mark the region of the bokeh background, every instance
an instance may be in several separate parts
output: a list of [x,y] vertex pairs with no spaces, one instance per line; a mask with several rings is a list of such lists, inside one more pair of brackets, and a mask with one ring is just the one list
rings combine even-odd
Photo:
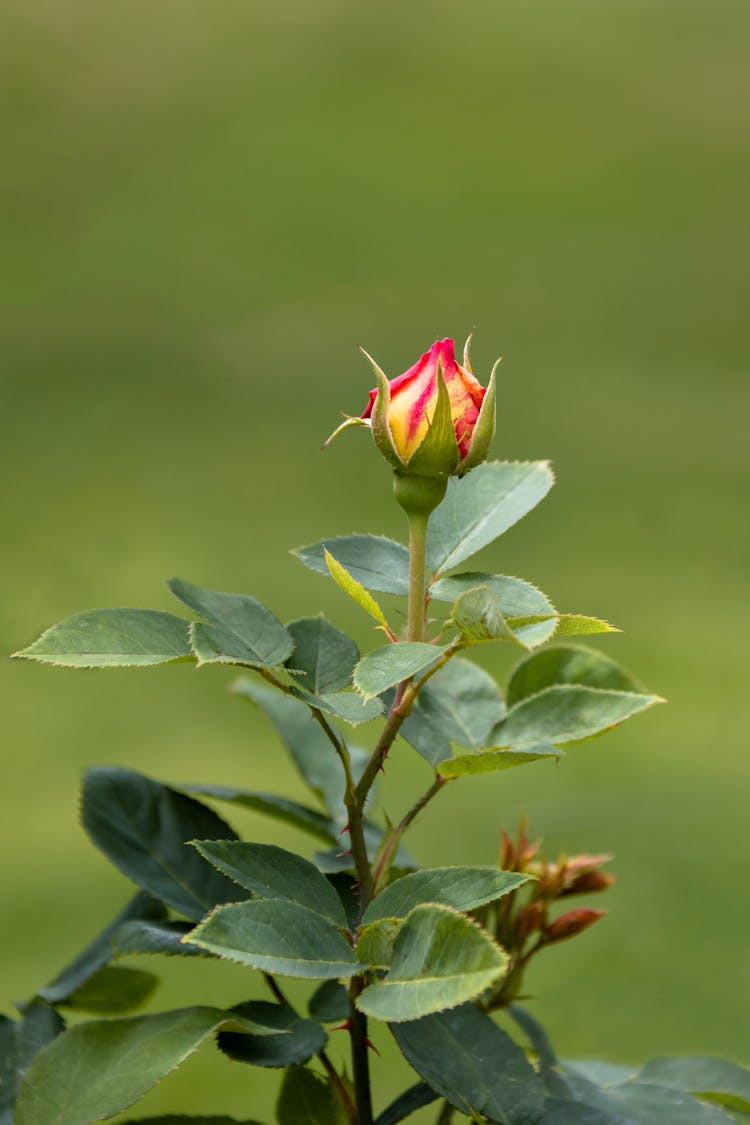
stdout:
[[[403,537],[385,466],[358,430],[318,453],[340,412],[361,410],[371,378],[354,345],[361,341],[394,376],[439,336],[475,332],[475,369],[484,377],[502,352],[496,457],[553,459],[560,483],[543,505],[478,561],[538,583],[562,609],[606,616],[625,630],[598,643],[670,703],[571,753],[559,768],[540,766],[452,786],[415,832],[413,847],[429,863],[494,862],[499,830],[525,812],[552,850],[613,850],[618,877],[606,922],[538,964],[534,1006],[564,1053],[634,1061],[661,1052],[714,1052],[750,1062],[748,900],[748,357],[750,10],[744,0],[481,0],[279,1],[5,0],[0,39],[2,98],[2,573],[0,635],[4,654],[26,644],[48,625],[80,609],[117,603],[175,609],[161,581],[173,572],[210,587],[255,593],[284,619],[321,610],[368,646],[376,637],[331,583],[303,569],[286,551],[329,534],[368,530]],[[301,795],[301,786],[262,718],[225,692],[231,670],[164,669],[87,674],[0,662],[2,755],[0,1008],[42,985],[129,894],[129,886],[87,842],[75,815],[80,771],[92,763],[121,763],[167,779],[237,783]],[[229,1063],[208,1047],[139,1106],[139,1112],[217,1109],[270,1121],[277,1076]],[[155,1007],[189,1001],[227,1003],[263,994],[259,982],[236,966],[167,965]],[[426,766],[404,745],[382,781],[383,804],[395,817],[425,785]],[[233,820],[249,836],[307,848],[305,840],[250,815]],[[381,1101],[410,1081],[382,1034]],[[498,647],[484,659],[500,675],[510,664]]]

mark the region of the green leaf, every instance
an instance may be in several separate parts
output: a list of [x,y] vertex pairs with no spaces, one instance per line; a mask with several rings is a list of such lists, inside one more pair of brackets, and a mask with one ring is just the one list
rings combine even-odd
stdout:
[[341,983],[328,979],[318,986],[308,1002],[308,1011],[311,1018],[321,1022],[338,1022],[346,1019],[349,1014],[349,999],[347,990]]
[[132,1104],[181,1063],[209,1037],[224,1026],[237,1026],[238,1018],[219,1009],[194,1007],[180,1010],[123,1019],[89,1021],[71,1028],[40,1053],[30,1067],[19,1094],[14,1125],[84,1125],[114,1115]]
[[573,1061],[565,1061],[564,1066],[566,1078],[570,1078],[572,1074],[575,1078],[582,1077],[585,1081],[600,1087],[607,1087],[624,1083],[634,1077],[636,1072],[635,1067],[603,1060],[577,1059]]
[[613,691],[577,685],[557,685],[545,689],[513,706],[503,721],[495,728],[490,737],[494,748],[529,749],[547,743],[558,745],[585,739],[604,732],[656,703],[663,702],[660,697],[627,692]]
[[277,667],[284,664],[293,651],[293,641],[288,632],[273,614],[254,598],[244,595],[207,590],[173,577],[167,584],[171,592],[206,621],[193,623],[190,628],[190,642],[199,664],[214,662],[245,665],[253,667]]
[[446,497],[433,514],[428,527],[427,544],[427,563],[433,571],[442,572],[458,565],[500,536],[537,505],[550,489],[555,480],[547,462],[489,462],[478,466],[461,479],[451,478]]
[[636,1082],[630,1082],[620,1086],[611,1088],[606,1092],[629,1123],[640,1125],[682,1125],[730,1125],[734,1118],[718,1106],[705,1104],[680,1091],[663,1086]]
[[527,1125],[540,1119],[544,1102],[544,1091],[540,1081],[522,1049],[472,1002],[451,1011],[439,1013],[414,1022],[394,1025],[391,1030],[406,1059],[423,1079],[454,1106],[469,1116],[482,1114],[501,1125]]
[[580,1101],[560,1098],[550,1098],[545,1102],[544,1113],[538,1125],[633,1125],[628,1121],[619,1114],[614,1114],[606,1110],[593,1105],[587,1105]]
[[296,683],[315,695],[327,692],[335,692],[351,683],[352,674],[359,657],[359,649],[351,638],[328,622],[321,616],[296,619],[286,626],[294,644],[294,649],[287,661],[287,667],[297,673]]
[[345,782],[342,766],[334,748],[319,724],[315,721],[306,705],[266,685],[243,680],[234,686],[234,690],[243,697],[251,700],[261,707],[273,724],[303,779],[325,803],[331,813],[338,818],[344,812],[343,797]]
[[13,656],[66,667],[94,668],[154,665],[192,659],[192,652],[188,637],[188,622],[169,613],[142,609],[117,608],[87,611],[73,616],[45,631],[37,641]]
[[407,548],[401,544],[385,537],[369,535],[352,535],[330,539],[296,549],[292,553],[309,568],[328,577],[329,573],[325,558],[326,550],[339,562],[354,579],[367,589],[380,592],[408,596],[409,557]]
[[419,1082],[405,1091],[381,1114],[377,1117],[375,1125],[396,1125],[410,1116],[417,1110],[437,1100],[438,1096],[425,1082]]
[[211,810],[197,801],[131,770],[112,768],[95,768],[86,772],[83,785],[82,822],[91,839],[119,870],[147,891],[187,917],[197,919],[218,903],[237,900],[241,895],[233,883],[215,870],[185,842],[197,838],[237,838],[231,828]]
[[556,615],[523,615],[506,618],[507,624],[512,630],[516,641],[529,649],[535,649],[550,640],[557,634],[560,617]]
[[112,944],[115,955],[142,954],[153,954],[189,956],[209,956],[205,951],[186,943],[183,939],[193,928],[192,923],[167,921],[155,922],[133,920],[122,924],[112,938]]
[[571,636],[595,635],[622,631],[618,628],[605,620],[589,616],[577,614],[560,614],[557,618],[557,628],[555,636],[559,638]]
[[304,907],[281,900],[261,899],[218,908],[188,935],[190,942],[219,956],[267,972],[309,979],[333,979],[350,976],[363,969],[351,947],[331,922]]
[[333,844],[337,842],[338,825],[333,819],[312,808],[278,795],[214,785],[187,784],[178,786],[182,790],[229,803],[252,811],[261,813],[287,824],[327,843]]
[[25,1010],[19,1022],[0,1015],[0,1125],[13,1125],[16,1096],[26,1073],[39,1051],[54,1040],[64,1029],[65,1023],[56,1010],[44,1001],[34,1000]]
[[573,636],[620,632],[618,628],[603,620],[587,616],[574,614],[543,615],[526,615],[509,617],[507,621],[516,638],[528,648],[535,648],[549,640],[553,635],[557,638]]
[[419,673],[427,670],[446,650],[438,646],[419,642],[405,641],[391,644],[372,651],[365,656],[356,667],[354,675],[354,685],[363,695],[367,699],[374,697]]
[[429,589],[430,596],[435,600],[452,603],[464,593],[479,586],[486,586],[498,604],[501,611],[506,617],[536,614],[541,615],[556,614],[555,608],[546,596],[538,589],[526,581],[513,577],[482,572],[467,572],[442,578],[434,582]]
[[367,589],[352,576],[330,553],[325,551],[325,559],[330,575],[339,587],[357,604],[382,627],[388,631],[388,622],[381,607]]
[[261,1125],[257,1121],[245,1119],[241,1122],[224,1115],[218,1116],[202,1116],[198,1117],[182,1115],[168,1115],[155,1117],[132,1119],[121,1124],[124,1125]]
[[341,1114],[340,1102],[330,1083],[310,1070],[300,1066],[293,1066],[288,1069],[283,1080],[276,1109],[278,1125],[337,1125],[346,1120]]
[[399,734],[434,766],[451,755],[451,742],[478,748],[486,745],[490,732],[505,714],[505,708],[496,683],[488,673],[471,661],[456,656],[430,679],[420,691],[410,714],[400,728]]
[[638,1081],[672,1088],[721,1105],[731,1110],[750,1114],[750,1069],[719,1058],[700,1056],[660,1057],[647,1062],[638,1075]]
[[465,638],[473,643],[500,640],[516,641],[516,636],[511,630],[496,600],[488,588],[483,586],[468,590],[459,597],[452,609],[451,621]]
[[553,747],[541,746],[527,751],[511,749],[491,750],[455,757],[439,763],[437,770],[444,778],[450,778],[499,771],[546,759],[558,760],[563,756],[563,752]]
[[150,973],[128,968],[104,966],[64,1000],[64,1004],[71,1008],[104,1015],[120,1015],[142,1006],[154,991],[159,982],[157,977]]
[[595,650],[577,646],[554,646],[524,658],[515,668],[508,683],[507,700],[509,707],[548,687],[564,684],[578,684],[594,688],[637,693],[641,691],[640,686],[610,658]]
[[0,1014],[0,1125],[13,1125],[13,1110],[15,1102],[17,1081],[16,1076],[16,1022],[8,1017]]
[[374,968],[389,968],[393,959],[395,941],[402,927],[402,920],[394,918],[384,918],[365,926],[359,931],[357,945],[357,956],[363,964],[368,964]]
[[38,995],[52,1004],[63,1002],[111,960],[113,956],[113,938],[121,926],[128,921],[141,919],[157,921],[166,918],[167,912],[163,904],[144,892],[138,892],[119,915],[48,985],[39,990]]
[[477,995],[507,972],[508,956],[472,919],[447,907],[429,904],[415,907],[406,918],[395,940],[390,969],[384,979],[366,987],[357,1000],[358,1007],[369,1016],[393,1022],[416,1020],[425,1015],[456,1006]]
[[525,1033],[540,1062],[548,1066],[556,1066],[558,1061],[556,1054],[551,1042],[543,1026],[525,1009],[517,1004],[510,1004],[506,1010],[508,1014],[519,1026]]
[[229,1031],[220,1032],[218,1036],[218,1047],[229,1057],[235,1060],[262,1067],[278,1068],[303,1063],[325,1048],[328,1036],[319,1023],[308,1019],[302,1019],[289,1007],[262,1001],[251,1001],[234,1007],[232,1011],[240,1016],[274,1028],[287,1034],[262,1036]]
[[354,691],[342,691],[313,695],[292,685],[290,690],[294,696],[313,710],[317,710],[342,720],[353,726],[374,720],[383,713],[383,702],[376,698],[365,700]]
[[261,898],[283,900],[303,906],[321,915],[337,926],[345,928],[347,921],[340,899],[334,888],[312,863],[302,857],[277,846],[258,843],[231,841],[195,841],[195,847],[207,860],[237,883]]
[[457,866],[419,870],[402,877],[391,883],[372,900],[363,917],[363,923],[368,924],[382,918],[403,918],[416,906],[427,903],[440,904],[465,913],[503,896],[529,881],[529,876],[488,866],[479,867]]

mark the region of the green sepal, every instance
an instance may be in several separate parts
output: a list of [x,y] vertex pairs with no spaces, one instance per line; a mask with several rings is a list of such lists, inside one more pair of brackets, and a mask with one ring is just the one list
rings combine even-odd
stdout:
[[496,371],[502,359],[498,359],[494,365],[470,441],[469,447],[466,454],[460,461],[458,465],[458,475],[462,476],[485,460],[496,431]]
[[450,399],[442,371],[442,366],[439,361],[436,376],[437,399],[432,419],[428,421],[427,432],[419,445],[407,462],[406,474],[428,477],[453,475],[458,465],[459,453],[451,411]]
[[322,451],[326,449],[344,430],[354,427],[363,427],[370,428],[369,422],[365,419],[360,417],[347,415],[344,420],[331,434],[326,440],[321,447]]
[[372,435],[376,445],[384,457],[396,468],[404,468],[404,463],[398,453],[393,440],[388,419],[388,413],[390,405],[390,387],[389,382],[385,374],[376,362],[367,352],[360,348],[363,354],[369,361],[374,371],[378,389],[378,394],[373,405],[371,420]]

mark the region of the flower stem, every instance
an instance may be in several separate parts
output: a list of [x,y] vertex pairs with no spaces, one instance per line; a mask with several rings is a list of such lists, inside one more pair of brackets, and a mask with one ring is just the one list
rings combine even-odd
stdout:
[[407,640],[421,642],[425,641],[425,616],[426,536],[429,513],[413,512],[409,514],[409,583]]

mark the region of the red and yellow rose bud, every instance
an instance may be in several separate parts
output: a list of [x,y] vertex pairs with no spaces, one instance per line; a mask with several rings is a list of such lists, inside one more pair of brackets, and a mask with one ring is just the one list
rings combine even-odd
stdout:
[[437,340],[421,359],[401,375],[390,381],[370,356],[377,380],[362,418],[370,423],[376,445],[397,471],[405,474],[426,477],[462,475],[485,459],[495,429],[495,372],[494,368],[487,388],[482,387],[472,372],[468,343],[464,353],[463,366],[456,362],[453,339]]
[[583,908],[578,908],[567,912],[548,925],[545,931],[545,941],[549,944],[571,938],[587,929],[602,917],[606,915],[607,911]]

